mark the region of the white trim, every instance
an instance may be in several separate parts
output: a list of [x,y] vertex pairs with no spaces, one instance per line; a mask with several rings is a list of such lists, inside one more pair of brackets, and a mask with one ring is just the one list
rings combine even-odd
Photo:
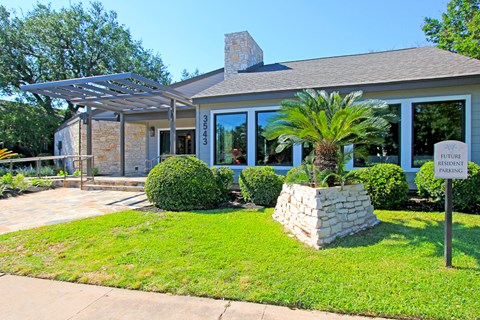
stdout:
[[[413,112],[412,108],[414,103],[447,101],[460,100],[465,100],[465,142],[468,147],[468,158],[471,162],[471,133],[472,119],[471,95],[449,95],[445,96],[436,96],[399,99],[381,99],[388,104],[401,104],[401,119],[400,124],[401,128],[400,137],[400,165],[405,172],[417,173],[420,169],[412,167],[413,124],[412,120]],[[360,167],[354,167],[352,158],[347,164],[347,170],[360,169]],[[350,150],[354,146],[348,146]]]
[[200,146],[200,122],[200,114],[199,107],[197,104],[195,107],[195,150],[196,155],[197,153],[197,158],[199,158]]
[[[256,163],[256,112],[263,111],[276,111],[280,109],[280,105],[271,105],[273,106],[252,107],[238,108],[220,109],[210,110],[210,165],[220,167],[224,166],[233,169],[243,169],[249,166],[257,166]],[[215,138],[214,121],[215,115],[220,114],[228,114],[231,113],[247,113],[247,165],[216,165],[214,157]],[[276,170],[289,170],[296,166],[300,165],[302,161],[301,156],[302,150],[301,145],[293,145],[293,166],[271,166]]]
[[[161,131],[168,132],[166,131],[170,132],[170,128],[157,128],[157,142],[156,146],[157,150],[157,158],[161,157],[160,156],[160,133]],[[196,135],[198,130],[194,127],[176,127],[176,131],[183,130],[195,130],[195,137]],[[198,149],[197,150],[196,148],[195,153],[198,154]]]

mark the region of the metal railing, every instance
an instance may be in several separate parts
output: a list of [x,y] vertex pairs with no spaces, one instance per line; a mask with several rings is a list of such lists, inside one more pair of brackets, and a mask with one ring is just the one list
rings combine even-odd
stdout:
[[145,163],[145,168],[148,173],[152,168],[153,170],[154,165],[161,162],[167,158],[169,157],[176,156],[181,156],[185,157],[190,156],[196,157],[196,154],[164,154],[151,159],[147,159]]
[[[64,155],[62,156],[49,156],[41,157],[19,158],[11,158],[0,160],[0,165],[4,164],[8,164],[12,173],[13,171],[13,164],[16,163],[28,162],[29,163],[35,162],[35,166],[37,177],[40,177],[40,170],[42,161],[62,160],[63,168],[64,175],[58,176],[61,179],[66,180],[68,176],[67,174],[66,161],[68,159],[73,159],[73,164],[75,169],[75,162],[79,162],[79,167],[81,172],[79,176],[80,178],[80,187],[83,191],[84,184],[90,181],[94,181],[94,176],[93,172],[94,164],[94,155]],[[91,172],[83,173],[83,167],[84,161],[89,161],[87,160],[91,160]]]

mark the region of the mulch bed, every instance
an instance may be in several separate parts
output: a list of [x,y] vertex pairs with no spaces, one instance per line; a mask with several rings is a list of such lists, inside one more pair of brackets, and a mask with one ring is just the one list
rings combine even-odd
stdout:
[[[397,208],[394,210],[400,210],[422,212],[441,212],[445,209],[443,203],[436,203],[424,198],[420,198],[414,191],[409,194],[409,198],[405,205],[401,208]],[[240,191],[232,191],[230,201],[219,204],[216,209],[261,209],[265,208],[265,207],[246,202],[243,198]],[[165,210],[156,207],[152,205],[151,205],[136,209],[137,211],[148,212],[164,212]]]
[[403,208],[399,208],[398,210],[412,211],[421,212],[439,212],[444,211],[444,204],[440,202],[433,202],[429,199],[421,198],[416,195],[410,195],[409,198]]
[[[215,209],[261,209],[266,208],[263,206],[259,206],[252,203],[245,202],[242,195],[240,191],[231,191],[231,197],[230,201],[224,202],[219,204]],[[136,211],[147,212],[164,212],[165,210],[156,207],[151,205],[140,208],[136,209]]]

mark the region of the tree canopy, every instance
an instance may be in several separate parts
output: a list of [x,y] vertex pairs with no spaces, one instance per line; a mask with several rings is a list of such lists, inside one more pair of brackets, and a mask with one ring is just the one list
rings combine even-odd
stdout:
[[[0,6],[0,67],[0,93],[6,95],[17,95],[22,102],[42,106],[48,114],[55,114],[54,108],[60,103],[54,99],[35,94],[24,93],[20,89],[20,85],[113,73],[134,72],[164,84],[170,84],[171,77],[159,54],[143,48],[141,41],[133,40],[129,30],[117,21],[117,14],[113,11],[106,11],[99,2],[94,2],[86,9],[81,3],[57,10],[52,9],[50,5],[36,4],[33,10],[23,15],[18,15],[13,11],[8,11],[4,6]],[[77,111],[78,107],[69,103],[65,117],[69,118]]]
[[47,152],[50,153],[53,145],[53,134],[60,124],[60,115],[47,113],[45,109],[34,106],[14,102],[4,101],[0,101],[0,148],[6,148],[11,149],[25,156],[36,156],[41,153]]
[[433,18],[425,18],[425,22],[423,26],[423,30],[427,36],[427,40],[433,43],[439,48],[465,55],[473,58],[480,59],[480,4],[480,0],[451,0],[447,6],[447,11],[442,14],[441,20]]

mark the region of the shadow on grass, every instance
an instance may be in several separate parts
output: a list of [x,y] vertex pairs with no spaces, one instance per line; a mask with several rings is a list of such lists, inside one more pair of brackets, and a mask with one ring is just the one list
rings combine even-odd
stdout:
[[[348,248],[353,248],[374,245],[384,240],[393,240],[397,239],[401,240],[398,245],[404,246],[404,240],[408,241],[408,244],[414,247],[419,247],[428,243],[434,247],[434,256],[441,257],[444,255],[444,221],[436,221],[428,219],[417,218],[409,219],[395,218],[393,222],[383,222],[372,229],[367,230],[346,238],[339,239],[326,249],[339,247]],[[452,227],[453,237],[453,247],[455,251],[460,252],[475,259],[480,266],[480,247],[479,243],[480,235],[480,227],[476,226],[468,226],[462,223],[454,222]],[[455,267],[453,268],[480,271],[480,267],[475,268]]]
[[246,211],[259,212],[263,213],[265,212],[265,208],[246,208],[241,206],[237,207],[221,208],[214,209],[198,210],[188,211],[197,214],[215,214],[219,215],[224,214],[230,214],[236,212],[240,211],[238,210]]

